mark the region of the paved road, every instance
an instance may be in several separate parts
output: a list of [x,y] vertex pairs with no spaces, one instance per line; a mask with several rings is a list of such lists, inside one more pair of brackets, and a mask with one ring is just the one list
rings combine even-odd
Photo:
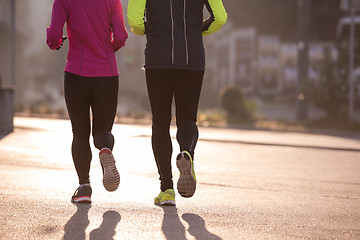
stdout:
[[[15,118],[15,132],[0,139],[0,239],[172,239],[350,239],[360,239],[360,136],[340,136],[334,135],[202,128],[196,154],[196,169],[198,180],[198,190],[193,198],[185,199],[177,195],[177,207],[158,207],[153,204],[153,197],[159,192],[156,169],[151,150],[149,126],[115,125],[113,132],[116,138],[114,152],[121,177],[120,189],[113,193],[106,192],[101,184],[102,173],[95,148],[90,176],[93,189],[92,205],[72,205],[69,200],[78,185],[70,154],[71,131],[69,121],[28,118]],[[174,139],[174,152],[179,151]],[[173,176],[177,179],[178,174],[175,168]],[[175,129],[171,133],[175,137]]]

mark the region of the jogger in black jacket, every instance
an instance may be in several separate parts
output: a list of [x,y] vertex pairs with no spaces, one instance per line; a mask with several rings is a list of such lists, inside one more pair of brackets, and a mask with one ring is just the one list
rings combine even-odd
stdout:
[[[173,189],[173,184],[171,166],[172,144],[169,132],[171,117],[171,106],[174,97],[175,100],[177,133],[176,137],[181,150],[176,159],[176,164],[180,172],[180,176],[177,185],[178,192],[184,197],[192,197],[196,188],[196,178],[193,163],[195,147],[198,139],[197,116],[198,105],[205,67],[205,54],[203,42],[203,37],[219,30],[228,18],[221,0],[129,0],[128,11],[128,19],[133,32],[139,35],[146,35],[147,41],[145,52],[145,63],[147,88],[153,117],[152,132],[152,146],[160,178],[161,193],[155,198],[154,203],[160,205],[175,205],[175,193]],[[205,5],[210,14],[209,18],[203,20],[203,9]]]

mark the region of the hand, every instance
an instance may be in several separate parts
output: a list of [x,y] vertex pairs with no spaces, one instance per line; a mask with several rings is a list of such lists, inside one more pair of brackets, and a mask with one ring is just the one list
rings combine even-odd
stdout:
[[60,50],[63,45],[64,41],[68,38],[65,36],[62,37],[62,42],[58,48],[56,48],[56,50]]

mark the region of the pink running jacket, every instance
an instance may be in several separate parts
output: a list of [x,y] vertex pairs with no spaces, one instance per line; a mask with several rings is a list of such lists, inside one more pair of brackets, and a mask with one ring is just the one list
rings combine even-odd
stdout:
[[125,45],[128,34],[124,24],[123,9],[120,0],[55,0],[53,6],[51,23],[49,28],[47,28],[47,43],[50,49],[54,50],[62,44],[63,28],[66,21],[69,41],[69,49],[65,71],[78,75],[88,77],[100,77],[115,76],[119,74],[116,61],[115,52]]

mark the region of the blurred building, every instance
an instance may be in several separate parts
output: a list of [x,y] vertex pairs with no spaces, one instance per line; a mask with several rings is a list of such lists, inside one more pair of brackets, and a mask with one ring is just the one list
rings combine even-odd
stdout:
[[[297,10],[298,0],[230,0],[226,0],[224,3],[234,27],[240,29],[252,27],[256,29],[259,35],[278,35],[282,41],[287,42],[296,41],[297,37]],[[340,0],[313,0],[311,4],[310,23],[311,21],[310,34],[310,39],[314,41],[331,41],[336,39],[336,27],[339,18],[344,15],[340,8]]]
[[258,36],[257,49],[257,78],[257,89],[259,94],[263,96],[270,96],[278,94],[282,91],[282,87],[280,75],[280,55],[281,45],[280,38],[275,35],[264,35]]
[[298,51],[297,44],[293,42],[286,42],[281,44],[280,55],[280,67],[279,74],[280,84],[283,91],[285,95],[293,95],[297,86],[298,71],[297,67],[298,61]]
[[[230,18],[231,24],[220,30],[219,34],[215,34],[212,41],[216,43],[206,48],[211,52],[211,65],[207,66],[211,68],[212,86],[216,89],[220,89],[228,85],[237,85],[244,93],[251,94],[281,96],[293,96],[298,86],[298,53],[296,15],[296,1],[292,0],[288,1],[272,0],[264,2],[259,0],[249,1],[240,0],[235,2],[230,0],[226,3]],[[349,41],[349,33],[350,19],[344,6],[349,1],[332,0],[326,1],[320,0],[311,2],[311,25],[310,32],[308,81],[318,81],[321,73],[321,65],[324,59],[324,52],[326,48],[330,49],[333,60],[338,59],[341,51],[349,51],[345,49]],[[360,0],[354,0],[356,12],[355,20],[356,24],[355,31],[355,66],[360,66],[360,39]],[[228,52],[228,56],[224,56],[224,52]],[[356,67],[355,75],[359,72]],[[212,58],[212,53],[216,57]],[[360,86],[359,82],[355,83]]]
[[230,35],[229,64],[230,79],[232,84],[240,86],[245,93],[249,93],[254,91],[256,87],[255,77],[255,73],[256,53],[256,29],[252,28],[248,28],[246,29],[236,29],[232,31]]

